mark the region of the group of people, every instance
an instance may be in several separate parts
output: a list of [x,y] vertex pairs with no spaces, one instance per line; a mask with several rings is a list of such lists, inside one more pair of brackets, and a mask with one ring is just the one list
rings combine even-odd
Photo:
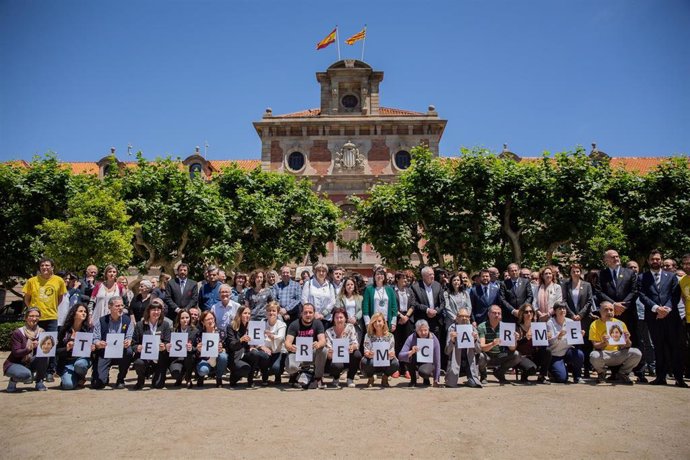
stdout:
[[[615,249],[604,253],[605,268],[586,272],[577,263],[569,267],[569,277],[561,281],[558,267],[548,266],[536,272],[511,263],[501,278],[499,270],[491,266],[470,277],[467,273],[422,268],[420,281],[411,269],[390,273],[377,266],[370,281],[356,273],[346,277],[343,268],[318,264],[293,279],[291,268],[234,274],[230,285],[216,266],[207,267],[202,283],[188,278],[189,266],[180,263],[174,276],[139,280],[130,287],[113,265],[105,267],[103,279],[97,282],[98,268],[89,265],[82,280],[65,273],[55,275],[51,259],[41,259],[38,274],[24,284],[25,324],[11,334],[11,352],[2,369],[9,380],[7,392],[16,392],[18,383],[33,384],[40,391],[58,375],[62,389],[85,387],[89,370],[91,388],[100,389],[109,384],[111,367],[118,366],[114,388],[125,388],[125,377],[132,367],[138,376],[132,389],[142,389],[149,378],[151,387],[201,386],[210,379],[218,386],[281,384],[286,372],[290,386],[323,389],[326,385],[354,387],[358,372],[371,387],[380,375],[380,386],[388,387],[395,378],[407,378],[409,386],[438,386],[457,387],[465,374],[467,387],[480,388],[487,384],[489,370],[500,384],[507,384],[510,371],[521,384],[578,383],[596,373],[595,383],[610,381],[632,385],[631,372],[641,382],[666,386],[669,372],[678,387],[687,387],[687,342],[690,332],[690,279],[655,250],[648,257],[649,270],[642,273],[634,260],[623,266]],[[690,254],[682,257],[682,269],[690,273]],[[151,342],[157,348],[151,356]]]

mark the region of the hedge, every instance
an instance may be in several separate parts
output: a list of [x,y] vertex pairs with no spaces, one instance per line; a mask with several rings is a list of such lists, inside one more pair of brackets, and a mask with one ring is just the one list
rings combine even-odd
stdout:
[[11,346],[11,335],[14,330],[24,325],[24,322],[11,322],[7,323],[0,323],[0,350],[5,351],[9,351]]

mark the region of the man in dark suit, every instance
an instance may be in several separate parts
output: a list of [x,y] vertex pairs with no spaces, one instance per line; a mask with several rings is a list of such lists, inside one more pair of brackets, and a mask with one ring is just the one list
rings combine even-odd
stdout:
[[[604,301],[612,302],[615,318],[624,322],[629,330],[632,346],[639,349],[640,345],[636,327],[637,319],[636,300],[638,295],[637,276],[633,271],[621,266],[620,256],[616,250],[611,249],[604,253],[604,262],[607,266],[600,271],[598,283],[594,287],[596,296],[599,304]],[[639,364],[634,370],[639,382],[646,382],[643,370],[644,364]]]
[[472,287],[470,291],[470,298],[472,305],[472,321],[478,325],[488,320],[489,309],[493,304],[501,307],[500,294],[500,289],[495,284],[491,283],[491,278],[489,270],[483,268],[480,272],[480,282]]
[[177,269],[177,277],[169,281],[166,287],[166,295],[164,300],[167,307],[166,316],[174,321],[179,311],[197,305],[198,299],[198,289],[197,282],[187,278],[189,268],[187,264],[181,263]]
[[434,270],[430,267],[424,267],[422,270],[422,280],[413,284],[411,287],[413,295],[410,301],[415,310],[414,314],[415,320],[424,319],[429,323],[430,331],[434,333],[437,337],[441,337],[440,331],[443,326],[442,320],[445,303],[441,284],[434,280]]
[[662,254],[657,250],[652,250],[648,258],[650,271],[646,272],[640,277],[639,284],[640,299],[645,307],[645,319],[653,340],[655,351],[657,378],[649,384],[656,385],[666,385],[666,377],[669,363],[672,368],[676,381],[675,386],[688,388],[688,386],[683,380],[683,350],[681,345],[683,329],[678,307],[680,296],[680,290],[677,277],[672,273],[662,270]]
[[519,266],[513,263],[509,265],[507,270],[510,277],[500,284],[500,295],[501,305],[503,312],[502,316],[504,322],[510,322],[515,323],[517,318],[518,310],[524,303],[533,303],[533,294],[529,280],[519,277]]

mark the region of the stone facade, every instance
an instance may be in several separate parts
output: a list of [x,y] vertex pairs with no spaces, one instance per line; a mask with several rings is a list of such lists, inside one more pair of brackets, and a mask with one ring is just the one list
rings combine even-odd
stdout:
[[[383,80],[383,72],[374,70],[366,63],[356,60],[342,60],[333,64],[324,72],[316,72],[316,78],[320,86],[320,107],[282,115],[275,115],[268,108],[260,121],[254,122],[255,129],[261,140],[261,163],[264,170],[277,171],[308,178],[313,182],[315,191],[326,193],[338,206],[347,207],[349,195],[365,195],[374,183],[392,181],[403,170],[409,166],[409,151],[420,144],[426,144],[435,155],[439,155],[439,143],[447,122],[439,117],[434,107],[429,105],[427,112],[417,112],[380,106],[380,85]],[[366,272],[379,260],[369,247],[364,248],[361,260],[353,265],[348,253],[334,246],[326,261]]]

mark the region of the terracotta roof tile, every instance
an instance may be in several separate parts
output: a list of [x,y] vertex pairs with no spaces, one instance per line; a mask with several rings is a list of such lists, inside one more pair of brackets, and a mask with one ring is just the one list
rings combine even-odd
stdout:
[[256,168],[261,166],[261,160],[208,160],[219,172],[222,168],[231,166],[232,164],[236,164],[240,169],[246,171],[250,171]]
[[[321,112],[320,108],[313,108],[291,113],[279,115],[276,115],[272,118],[303,118],[316,117],[320,116]],[[425,115],[424,113],[394,108],[380,107],[379,116],[421,116]]]

